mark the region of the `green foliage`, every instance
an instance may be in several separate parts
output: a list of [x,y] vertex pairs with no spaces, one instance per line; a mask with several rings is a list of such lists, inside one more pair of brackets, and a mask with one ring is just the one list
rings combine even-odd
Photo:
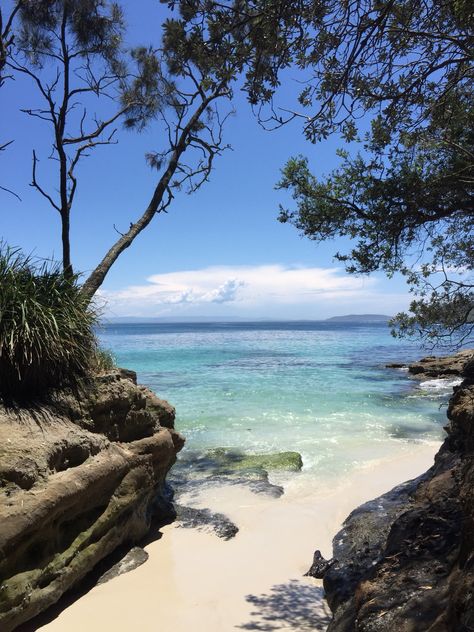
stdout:
[[92,364],[94,369],[98,373],[102,373],[110,371],[116,367],[115,359],[111,351],[107,349],[97,348],[95,352]]
[[336,258],[345,263],[349,273],[368,273],[383,269],[390,277],[397,271],[405,276],[414,295],[409,314],[399,314],[392,324],[394,334],[421,338],[425,343],[453,347],[472,342],[474,294],[472,275],[474,264],[473,201],[474,191],[474,163],[471,149],[474,145],[474,112],[468,96],[458,91],[449,107],[435,108],[429,125],[411,134],[404,134],[397,145],[391,145],[387,151],[342,156],[342,166],[320,181],[312,175],[305,158],[299,157],[288,161],[278,187],[292,191],[296,206],[295,210],[281,209],[280,221],[293,223],[305,236],[317,241],[343,236],[352,239],[350,252],[337,253]]
[[30,400],[44,395],[48,388],[73,384],[90,370],[96,351],[96,342],[92,328],[96,321],[96,315],[81,294],[76,278],[66,278],[58,266],[35,261],[16,250],[3,246],[0,253],[0,396],[5,402]]
[[[341,167],[317,180],[303,157],[289,159],[278,187],[291,191],[296,204],[294,209],[281,209],[280,221],[293,223],[304,235],[316,241],[346,236],[351,240],[350,250],[335,254],[350,273],[369,273],[381,269],[390,276],[397,272],[404,274],[415,297],[410,306],[410,314],[399,314],[393,323],[393,334],[419,337],[426,344],[453,347],[473,342],[474,324],[474,237],[472,228],[474,221],[474,109],[472,103],[474,76],[472,48],[474,8],[472,3],[437,0],[422,3],[412,0],[375,2],[328,3],[311,46],[302,52],[301,64],[313,73],[299,100],[303,107],[312,111],[305,118],[305,133],[312,143],[338,132],[345,141],[359,143],[358,154],[340,150]],[[358,120],[365,126],[370,116],[370,131],[361,131]]]
[[36,65],[40,65],[48,61],[49,56],[58,54],[58,34],[63,29],[68,29],[71,51],[84,60],[96,56],[106,60],[112,67],[117,61],[121,50],[124,26],[122,11],[117,4],[102,0],[23,0],[20,5],[21,28],[18,39],[18,46],[30,59]]

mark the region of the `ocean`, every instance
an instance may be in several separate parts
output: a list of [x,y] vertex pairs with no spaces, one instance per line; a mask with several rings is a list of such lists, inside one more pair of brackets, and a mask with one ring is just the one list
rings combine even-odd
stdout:
[[226,447],[249,453],[266,453],[290,450],[300,452],[303,460],[303,473],[312,478],[336,478],[377,459],[381,459],[410,444],[438,442],[443,439],[447,401],[455,380],[427,380],[420,382],[409,378],[406,370],[385,368],[386,363],[411,361],[428,354],[413,343],[392,338],[386,324],[319,322],[234,322],[230,323],[128,324],[105,324],[99,333],[101,345],[111,351],[118,365],[137,371],[138,379],[177,408],[176,428],[186,436],[185,453],[203,453],[211,448]]

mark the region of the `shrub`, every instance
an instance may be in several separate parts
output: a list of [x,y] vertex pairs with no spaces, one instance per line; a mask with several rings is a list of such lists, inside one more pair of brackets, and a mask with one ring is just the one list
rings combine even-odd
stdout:
[[106,349],[97,348],[95,353],[94,364],[95,371],[99,373],[102,373],[110,371],[115,368],[116,365],[114,357],[110,350]]
[[76,277],[66,278],[59,266],[51,262],[45,263],[24,255],[18,250],[0,246],[0,397],[5,401],[23,401],[41,396],[48,388],[74,384],[81,377],[87,374],[96,350],[96,340],[92,328],[98,318],[86,298],[82,297]]

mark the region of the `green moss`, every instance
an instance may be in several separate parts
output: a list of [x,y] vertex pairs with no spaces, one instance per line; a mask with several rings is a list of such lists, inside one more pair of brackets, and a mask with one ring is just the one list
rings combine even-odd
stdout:
[[27,598],[41,573],[41,571],[37,569],[17,574],[1,584],[0,589],[0,612],[7,612],[13,608],[20,605]]
[[300,471],[303,465],[301,455],[297,452],[290,451],[265,454],[245,454],[238,451],[227,448],[217,448],[206,452],[206,459],[213,461],[219,469],[224,469],[237,472],[244,470],[248,471],[255,470],[261,470],[270,471],[274,470],[285,471]]

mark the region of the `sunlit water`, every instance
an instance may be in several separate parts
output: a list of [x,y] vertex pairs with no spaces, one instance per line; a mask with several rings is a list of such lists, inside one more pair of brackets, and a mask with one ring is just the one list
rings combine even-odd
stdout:
[[446,419],[446,401],[455,381],[431,380],[420,383],[409,378],[406,371],[384,368],[387,362],[417,360],[423,353],[416,345],[392,339],[385,324],[370,325],[329,323],[258,323],[171,324],[136,324],[106,325],[100,333],[102,345],[112,351],[118,365],[136,370],[139,380],[177,408],[176,426],[187,438],[186,449],[202,451],[216,447],[232,447],[248,452],[298,451],[302,454],[305,473],[311,476],[337,477],[370,460],[387,456],[402,446],[415,442],[433,442],[441,440]]

